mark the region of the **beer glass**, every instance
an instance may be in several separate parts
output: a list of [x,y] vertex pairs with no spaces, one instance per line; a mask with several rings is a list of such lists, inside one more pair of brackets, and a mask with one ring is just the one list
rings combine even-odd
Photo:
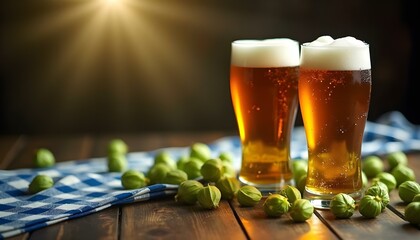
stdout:
[[362,192],[361,161],[361,150],[363,135],[368,113],[371,89],[371,71],[369,45],[352,37],[347,37],[334,40],[328,36],[323,36],[312,42],[303,44],[301,50],[300,75],[298,87],[299,93],[299,101],[307,140],[308,152],[308,172],[304,195],[305,198],[309,199],[316,208],[329,208],[331,198],[338,193],[346,193],[353,197],[356,201],[361,198]]
[[230,87],[232,100],[242,145],[242,160],[239,178],[243,184],[253,185],[263,191],[272,192],[291,182],[292,174],[290,163],[290,149],[291,133],[293,128],[298,106],[298,95],[297,91],[299,71],[299,43],[291,39],[281,38],[277,39],[255,40],[239,40],[232,42],[230,77]]

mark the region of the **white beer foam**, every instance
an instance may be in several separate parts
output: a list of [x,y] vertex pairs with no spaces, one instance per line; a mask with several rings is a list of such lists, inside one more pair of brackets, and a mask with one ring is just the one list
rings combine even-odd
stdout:
[[371,68],[369,48],[369,45],[353,37],[346,37],[335,39],[329,36],[322,36],[312,42],[302,44],[300,66],[303,68],[326,70],[363,70]]
[[282,67],[299,66],[299,44],[297,41],[287,38],[274,38],[276,39],[254,40],[237,40],[232,43],[231,64],[240,67]]

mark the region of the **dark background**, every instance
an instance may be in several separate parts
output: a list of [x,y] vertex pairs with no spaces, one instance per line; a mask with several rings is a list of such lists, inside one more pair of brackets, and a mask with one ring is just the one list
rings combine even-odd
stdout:
[[[419,101],[418,80],[414,72],[418,67],[418,26],[415,22],[414,1],[348,1],[274,0],[262,1],[246,0],[242,1],[150,0],[121,0],[125,9],[120,14],[110,13],[96,22],[93,17],[101,11],[100,0],[85,1],[55,0],[0,0],[0,7],[0,88],[0,134],[130,133],[157,131],[178,131],[237,130],[229,90],[230,42],[237,39],[250,38],[258,39],[281,37],[289,37],[302,43],[311,41],[322,35],[330,35],[335,38],[351,35],[370,44],[373,84],[369,120],[373,121],[383,114],[394,110],[401,111],[413,123],[420,123],[417,105]],[[298,113],[296,125],[302,125],[301,117]]]

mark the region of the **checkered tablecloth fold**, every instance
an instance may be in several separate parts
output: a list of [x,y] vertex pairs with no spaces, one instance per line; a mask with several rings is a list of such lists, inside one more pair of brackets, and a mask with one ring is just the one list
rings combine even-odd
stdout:
[[[123,190],[120,179],[122,173],[113,173],[107,172],[106,158],[93,158],[57,163],[53,168],[35,169],[0,170],[0,239],[35,230],[58,222],[91,214],[115,205],[156,199],[176,194],[178,185],[158,184],[135,190]],[[368,122],[365,131],[362,149],[363,156],[371,154],[384,154],[394,151],[420,151],[420,128],[408,122],[400,112],[390,112],[374,122]],[[189,146],[184,147],[158,149],[148,152],[135,152],[127,154],[129,168],[145,172],[152,166],[154,156],[158,151],[165,150],[175,158],[189,153]],[[226,150],[234,156],[234,166],[238,171],[240,167],[241,148],[240,141],[236,135],[219,139],[209,144],[215,157]],[[303,127],[296,127],[292,133],[291,153],[292,159],[307,158],[307,150],[305,134]],[[28,194],[27,189],[30,182],[38,174],[45,174],[51,176],[55,183],[53,187],[35,194]]]

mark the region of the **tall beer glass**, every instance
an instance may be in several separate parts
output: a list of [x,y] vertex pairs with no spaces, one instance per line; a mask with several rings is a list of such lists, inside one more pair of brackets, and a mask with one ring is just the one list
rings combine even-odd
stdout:
[[323,36],[312,42],[303,44],[301,50],[301,54],[299,86],[299,100],[307,139],[308,153],[308,173],[304,197],[310,200],[316,208],[329,208],[331,198],[338,193],[347,193],[357,200],[362,196],[361,160],[361,145],[369,107],[371,87],[371,71],[369,45],[352,37],[347,37],[334,40],[328,36]]
[[230,77],[231,96],[235,112],[242,145],[242,162],[239,179],[242,183],[255,186],[262,191],[272,192],[291,182],[292,176],[290,164],[290,140],[298,106],[298,95],[297,90],[299,71],[299,43],[293,40],[284,38],[280,39],[252,40],[239,40],[232,42]]

